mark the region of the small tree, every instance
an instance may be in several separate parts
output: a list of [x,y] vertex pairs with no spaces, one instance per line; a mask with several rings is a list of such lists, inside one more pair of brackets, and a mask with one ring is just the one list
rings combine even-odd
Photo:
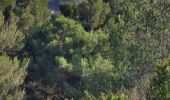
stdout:
[[148,97],[149,99],[160,100],[169,100],[170,98],[170,54],[168,57],[162,60],[158,60],[156,64],[156,72],[153,79],[151,86],[151,88],[149,92]]
[[62,14],[67,17],[76,18],[76,17],[78,13],[78,5],[77,4],[69,3],[67,4],[61,4],[59,7],[61,11]]
[[103,0],[88,0],[88,2],[84,2],[79,5],[79,16],[80,20],[87,31],[92,30],[96,28],[102,24],[103,24],[106,19],[106,17],[110,12],[110,8],[108,4],[103,2]]
[[28,62],[26,59],[23,63],[19,63],[21,62],[16,58],[15,57],[12,61],[7,55],[4,55],[0,56],[0,99],[3,100],[22,100],[24,97],[24,91],[21,87],[22,84],[27,73],[26,72],[27,67],[28,63]]

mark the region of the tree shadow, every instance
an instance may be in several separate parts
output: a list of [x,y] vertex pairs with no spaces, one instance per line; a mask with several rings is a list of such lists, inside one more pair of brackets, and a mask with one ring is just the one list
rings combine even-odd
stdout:
[[28,67],[28,74],[25,79],[25,88],[26,92],[27,100],[45,100],[49,99],[56,100],[63,100],[67,98],[69,98],[71,99],[68,95],[65,90],[65,86],[64,84],[66,83],[75,88],[76,89],[78,89],[77,83],[78,85],[80,81],[80,77],[77,76],[72,74],[69,72],[63,69],[56,67],[56,65],[54,62],[54,55],[51,55],[45,52],[41,52],[43,53],[37,56],[33,57],[32,56],[30,63]]

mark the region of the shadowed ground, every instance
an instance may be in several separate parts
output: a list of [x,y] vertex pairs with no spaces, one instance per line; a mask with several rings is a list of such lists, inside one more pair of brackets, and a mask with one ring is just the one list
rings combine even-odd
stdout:
[[59,4],[65,2],[70,1],[68,0],[48,0],[48,8],[53,12],[51,13],[58,14],[60,13],[59,7]]

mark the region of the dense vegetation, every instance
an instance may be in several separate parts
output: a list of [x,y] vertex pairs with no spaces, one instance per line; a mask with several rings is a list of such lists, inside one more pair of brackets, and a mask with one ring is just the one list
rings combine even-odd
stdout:
[[60,5],[61,15],[52,15],[48,9],[47,2],[46,0],[0,0],[0,100],[61,100],[65,99],[84,100],[166,100],[170,100],[170,17],[170,4],[169,0],[86,0],[80,3],[66,3]]

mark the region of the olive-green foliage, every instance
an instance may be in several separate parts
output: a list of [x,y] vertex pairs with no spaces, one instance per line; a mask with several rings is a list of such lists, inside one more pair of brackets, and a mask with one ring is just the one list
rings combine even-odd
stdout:
[[[119,7],[114,9],[113,17],[109,20],[109,23],[107,27],[106,25],[106,31],[111,32],[109,36],[110,38],[111,45],[113,46],[113,52],[112,50],[113,56],[114,66],[117,66],[118,69],[122,75],[124,72],[124,77],[128,76],[127,78],[131,80],[131,84],[132,84],[136,81],[133,80],[139,81],[138,80],[142,79],[146,74],[149,78],[148,74],[153,72],[155,68],[153,67],[155,62],[155,59],[160,58],[168,54],[169,52],[169,47],[167,42],[168,40],[169,34],[169,29],[168,24],[170,23],[163,22],[168,20],[168,17],[170,12],[167,11],[169,8],[168,4],[156,4],[151,3],[148,1],[139,1],[121,2],[120,0],[120,5],[118,5]],[[143,92],[146,95],[149,88],[148,85],[151,85],[148,83],[141,83],[144,85],[140,86],[137,84],[140,87],[139,92]],[[161,5],[166,9],[162,10],[165,11],[164,16],[163,16],[159,14],[163,11],[159,9]],[[168,36],[168,37],[165,38],[164,36]],[[124,70],[125,72],[122,71]]]
[[27,5],[28,7],[28,4],[32,1],[30,0],[16,0],[16,4],[18,7],[25,8]]
[[[83,85],[78,87],[84,90],[89,90],[92,94],[97,95],[101,92],[117,91],[117,90],[121,89],[122,86],[125,85],[124,81],[125,81],[121,76],[117,76],[114,72],[114,67],[109,59],[105,59],[101,57],[100,53],[106,52],[109,47],[109,45],[105,42],[109,39],[108,38],[107,34],[103,33],[104,32],[99,31],[95,33],[90,32],[85,32],[81,26],[77,24],[72,20],[63,17],[59,17],[56,21],[54,25],[57,25],[56,28],[58,36],[54,35],[54,36],[59,38],[58,42],[57,43],[57,39],[51,43],[49,44],[53,44],[50,47],[54,46],[61,50],[57,55],[61,55],[62,53],[62,57],[57,57],[57,62],[60,67],[65,69],[66,70],[67,70],[75,75],[79,76]],[[72,97],[76,97],[76,93],[70,96]],[[101,48],[97,46],[103,46],[102,50],[100,50]],[[115,82],[119,80],[120,82],[118,83]],[[117,86],[115,87],[113,89],[113,86]],[[56,45],[54,45],[54,43],[56,43]],[[58,43],[59,46],[57,46]]]
[[0,29],[0,52],[2,53],[4,51],[8,51],[12,53],[13,52],[20,50],[23,46],[24,45],[20,42],[24,39],[24,35],[19,29],[18,31],[17,23],[19,19],[18,17],[13,14],[15,13],[12,13],[10,14],[11,18],[10,17],[9,21],[2,19],[5,18],[2,14],[1,18],[2,17]]
[[[164,4],[155,4],[148,1],[129,1],[127,2],[121,1],[118,2],[113,11],[107,20],[106,15],[110,13],[109,8],[105,9],[107,13],[104,14],[104,4],[108,5],[102,1],[89,0],[88,2],[84,2],[78,5],[79,14],[68,15],[69,19],[62,16],[52,18],[52,22],[45,26],[38,29],[31,34],[27,38],[26,46],[32,57],[33,55],[35,59],[30,67],[32,67],[31,72],[35,73],[39,72],[40,75],[46,75],[40,78],[46,82],[44,83],[54,82],[54,83],[59,81],[64,84],[63,88],[65,91],[67,96],[71,98],[80,98],[84,96],[85,91],[88,91],[91,96],[95,98],[99,98],[101,93],[102,92],[106,94],[110,92],[114,93],[131,91],[127,94],[130,98],[140,98],[142,99],[146,97],[147,91],[150,86],[149,81],[147,84],[147,77],[154,72],[154,66],[155,59],[163,56],[169,53],[168,38],[169,40],[169,24],[164,21],[168,21],[169,12],[168,11],[168,5]],[[160,15],[162,11],[160,9],[160,5],[164,5],[164,16]],[[64,9],[68,8],[73,6],[66,4]],[[132,97],[133,89],[136,88],[136,96],[134,92],[133,97]],[[87,28],[86,25],[89,27],[88,32],[84,30],[84,27]],[[70,12],[74,12],[74,9],[66,9]],[[57,69],[57,73],[51,73],[50,71],[53,71]],[[54,78],[58,72],[61,76]],[[48,70],[49,72],[45,74],[43,70]],[[73,18],[78,15],[78,19]],[[64,70],[64,73],[59,71]],[[83,27],[81,25],[79,24],[83,24]]]
[[99,26],[103,24],[107,17],[107,16],[110,12],[110,8],[108,3],[104,3],[103,0],[88,0],[88,2],[84,2],[79,5],[79,20],[80,20],[87,31],[92,30],[99,27]]
[[35,19],[35,24],[40,25],[44,24],[47,20],[48,21],[49,12],[47,6],[47,1],[45,0],[31,0],[29,6],[30,9],[31,7],[30,12],[34,17]]
[[13,99],[22,100],[24,98],[24,94],[25,94],[23,89],[20,87],[22,84],[27,73],[26,71],[28,63],[28,61],[26,58],[22,63],[16,58],[13,59],[13,60],[5,54],[0,56],[0,99],[5,100],[15,100]]
[[1,28],[4,22],[4,18],[3,13],[4,12],[0,11],[0,26]]
[[17,25],[16,25],[18,21],[18,17],[17,17],[13,15],[12,14],[11,21],[9,24],[10,25],[7,25],[3,24],[0,31],[0,52],[2,53],[4,51],[14,52],[20,50],[23,46],[24,45],[20,42],[23,40],[24,36],[24,35],[19,29],[18,31]]
[[[23,100],[25,97],[25,90],[23,86],[25,78],[27,74],[28,59],[25,59],[24,53],[25,55],[25,53],[23,49],[24,45],[25,34],[29,31],[30,27],[33,27],[40,26],[49,20],[48,17],[49,13],[48,15],[47,3],[43,0],[39,3],[34,3],[38,1],[36,0],[21,0],[0,0],[0,99],[5,100]],[[44,15],[41,17],[39,16]]]
[[116,73],[115,68],[110,60],[102,58],[100,55],[95,55],[97,56],[88,61],[86,58],[82,59],[81,60],[80,64],[82,65],[80,66],[82,71],[81,76],[82,76],[82,80],[84,85],[84,89],[87,89],[90,93],[94,95],[98,95],[102,92],[105,93],[109,93],[111,91],[116,91],[120,90],[125,87],[126,87],[126,84],[128,84],[128,80],[126,80],[121,76]]
[[0,3],[0,9],[3,9],[8,6],[13,5],[14,5],[16,0],[1,0]]
[[[25,30],[29,31],[29,28],[37,25],[41,25],[46,22],[47,22],[48,18],[48,11],[46,2],[43,0],[43,2],[38,3],[38,1],[22,1],[22,3],[18,1],[12,0],[4,0],[6,1],[1,1],[0,4],[3,5],[0,11],[0,48],[0,52],[5,51],[14,52],[20,50],[23,46],[22,40],[24,39],[24,35],[22,31]],[[44,15],[41,17],[39,16]],[[17,13],[20,12],[20,14]],[[16,1],[16,5],[15,3]]]
[[110,10],[110,8],[108,2],[103,2],[103,0],[87,0],[89,1],[84,1],[78,4],[69,3],[63,4],[60,5],[60,7],[61,13],[67,17],[69,17],[76,20],[80,21],[80,22],[84,27],[86,31],[89,31],[94,29],[98,29],[104,24],[106,24],[106,22],[105,22],[109,16]]
[[[20,92],[23,88],[20,88],[24,79],[25,74],[25,68],[23,63],[25,56],[29,56],[31,60],[28,66],[28,74],[24,82],[24,87],[26,91],[26,99],[61,99],[106,100],[114,100],[135,99],[133,100],[144,99],[169,99],[169,58],[158,61],[155,65],[156,60],[166,57],[170,52],[170,47],[169,43],[170,37],[170,25],[169,21],[170,13],[170,8],[168,0],[88,0],[77,4],[69,3],[60,5],[61,12],[64,16],[61,15],[57,16],[53,15],[49,22],[50,15],[47,6],[47,1],[41,0],[0,0],[0,54],[7,54],[15,59],[11,60],[7,55],[0,55],[0,67],[3,74],[0,83],[2,79],[2,84],[0,88],[4,90],[0,94],[3,99],[19,97],[23,97],[24,91]],[[11,89],[11,81],[16,83]],[[10,73],[4,74],[5,70]],[[6,65],[8,67],[3,67],[2,65]],[[19,70],[24,70],[23,72]]]
[[47,22],[49,20],[49,16],[50,14],[47,8],[47,1],[45,0],[26,0],[20,1],[20,0],[16,2],[16,8],[15,6],[14,11],[20,18],[20,22],[18,23],[18,27],[23,30],[25,29],[28,30],[30,26],[31,27],[36,26],[40,26]]
[[65,4],[61,4],[59,7],[62,14],[67,17],[76,18],[76,17],[78,13],[77,14],[78,10],[78,5],[77,4],[67,3]]
[[159,100],[161,99],[166,100],[170,99],[170,83],[169,85],[170,81],[170,56],[168,56],[168,57],[162,60],[158,60],[156,64],[156,71],[153,75],[153,78],[150,90],[148,94],[148,99],[152,99]]
[[99,97],[96,97],[92,95],[87,91],[85,91],[85,96],[80,100],[126,100],[127,98],[127,96],[126,95],[122,93],[121,95],[121,93],[117,94],[110,93],[104,94],[106,93],[101,93]]
[[[124,87],[127,87],[129,83],[121,76],[117,74],[115,68],[112,64],[110,57],[107,59],[103,57],[108,57],[105,55],[108,51],[110,46],[108,42],[108,35],[101,31],[91,32],[85,32],[82,26],[73,20],[66,18],[62,16],[58,16],[60,17],[54,19],[52,23],[42,28],[38,31],[33,32],[33,34],[28,37],[27,36],[26,47],[32,50],[28,49],[29,54],[34,56],[34,60],[31,65],[30,73],[32,73],[31,77],[36,74],[44,77],[39,77],[46,83],[52,82],[54,83],[59,81],[64,84],[64,89],[68,96],[72,98],[79,98],[83,95],[85,90],[89,90],[91,94],[97,96],[102,92],[107,93],[111,91],[117,91]],[[62,73],[55,73],[47,74],[51,71],[58,70],[60,71],[60,69],[64,70],[65,72],[70,74],[70,76],[66,76],[63,79],[59,76],[55,78],[50,76],[56,76],[57,74],[64,74]],[[45,74],[43,70],[47,70]],[[67,79],[72,78],[70,81]]]

